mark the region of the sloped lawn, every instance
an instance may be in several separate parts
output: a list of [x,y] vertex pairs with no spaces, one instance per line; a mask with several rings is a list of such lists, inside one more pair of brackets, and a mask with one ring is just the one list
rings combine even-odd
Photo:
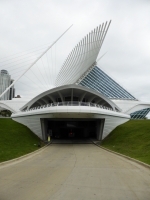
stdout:
[[119,126],[110,133],[110,135],[103,140],[102,145],[104,147],[117,152],[128,156],[149,164],[150,164],[150,120],[131,120],[127,122],[126,123]]
[[0,118],[0,162],[6,161],[11,159],[16,158],[31,152],[36,150],[39,149],[38,145],[40,141],[40,139],[30,130],[25,126],[16,122],[11,119]]

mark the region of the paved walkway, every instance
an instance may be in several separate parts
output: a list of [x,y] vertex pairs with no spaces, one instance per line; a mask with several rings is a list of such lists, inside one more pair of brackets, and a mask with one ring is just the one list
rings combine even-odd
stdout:
[[122,200],[126,199],[131,200],[150,200],[150,170],[138,164],[103,150],[92,144],[52,144],[39,153],[25,160],[16,162],[16,163],[0,166],[0,200],[107,200]]

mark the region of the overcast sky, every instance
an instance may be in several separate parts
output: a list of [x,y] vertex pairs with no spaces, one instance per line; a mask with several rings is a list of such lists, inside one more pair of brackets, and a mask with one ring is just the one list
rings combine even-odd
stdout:
[[[4,61],[9,60],[12,54],[15,63],[15,55],[17,60],[18,53],[39,47],[45,44],[50,44],[54,41],[73,23],[73,26],[58,43],[56,51],[56,55],[57,69],[61,67],[67,56],[77,43],[89,32],[103,22],[112,20],[110,27],[99,55],[100,56],[107,52],[105,56],[98,63],[99,67],[107,73],[134,96],[140,100],[146,101],[150,102],[150,0],[104,0],[71,0],[73,1],[65,0],[28,0],[24,1],[16,0],[0,0],[0,69],[7,69],[7,64],[5,68]],[[9,63],[9,67],[13,66],[10,59]]]

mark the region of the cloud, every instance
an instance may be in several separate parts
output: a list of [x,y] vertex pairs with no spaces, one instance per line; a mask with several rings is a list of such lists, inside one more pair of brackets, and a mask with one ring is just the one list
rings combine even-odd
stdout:
[[[68,27],[73,23],[74,25],[71,29],[58,43],[53,49],[53,60],[51,64],[53,63],[53,68],[51,68],[52,77],[56,76],[57,73],[65,60],[67,56],[77,43],[91,30],[103,22],[112,19],[112,22],[104,42],[100,55],[106,52],[108,53],[99,61],[99,66],[137,98],[146,101],[150,101],[150,74],[150,58],[149,54],[150,46],[149,40],[150,30],[150,11],[150,2],[145,0],[122,1],[114,0],[115,1],[107,0],[106,1],[98,0],[89,1],[83,0],[66,0],[62,1],[58,0],[42,0],[30,0],[23,1],[15,0],[13,1],[0,1],[0,18],[2,19],[0,22],[0,41],[1,45],[0,52],[0,69],[5,67],[2,62],[2,58],[37,47],[44,44],[50,44]],[[23,86],[21,91],[21,86],[16,86],[23,94]],[[34,53],[33,58],[37,57],[39,53]],[[37,67],[34,72],[40,77],[40,72],[37,74]],[[19,63],[18,58],[15,60],[15,64]],[[47,74],[47,82],[50,75]],[[10,64],[8,69],[11,69],[11,62]],[[41,70],[45,68],[41,66]],[[43,85],[45,84],[43,80]],[[55,59],[56,61],[54,66]]]

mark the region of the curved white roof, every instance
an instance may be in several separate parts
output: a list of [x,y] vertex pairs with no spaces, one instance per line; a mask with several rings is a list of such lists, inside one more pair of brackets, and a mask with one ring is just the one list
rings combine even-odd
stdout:
[[5,110],[3,109],[9,110],[13,113],[17,113],[23,105],[24,105],[30,100],[28,99],[24,100],[26,99],[15,98],[12,100],[8,100],[0,101],[0,110]]
[[112,100],[118,107],[122,109],[122,112],[129,114],[133,113],[133,112],[147,108],[150,108],[150,102],[135,101],[133,100],[121,100],[117,99],[119,100]]
[[38,95],[30,101],[23,106],[20,110],[28,109],[32,107],[33,106],[38,103],[39,104],[43,105],[48,104],[49,100],[53,100],[51,101],[55,102],[56,96],[60,97],[62,100],[63,102],[64,96],[67,96],[68,94],[73,95],[73,93],[78,96],[80,97],[80,101],[82,101],[81,98],[82,100],[84,96],[88,96],[88,98],[91,102],[94,99],[96,99],[98,103],[100,100],[104,103],[111,106],[115,111],[116,107],[119,111],[121,111],[117,105],[108,98],[106,97],[102,94],[93,90],[82,86],[71,84],[70,85],[66,85],[54,88],[44,92]]

